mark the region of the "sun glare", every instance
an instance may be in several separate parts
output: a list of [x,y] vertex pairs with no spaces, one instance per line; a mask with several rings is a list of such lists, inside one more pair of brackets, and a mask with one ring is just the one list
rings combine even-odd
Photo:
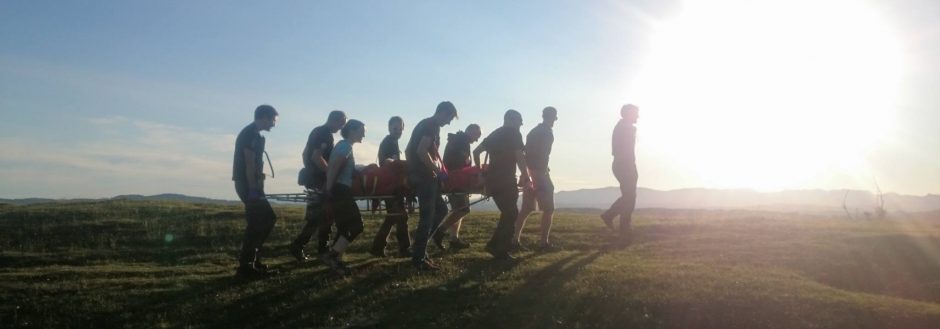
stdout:
[[903,66],[903,58],[899,42],[885,22],[874,10],[857,1],[729,1],[689,1],[677,16],[658,25],[640,75],[633,83],[633,95],[642,110],[640,143],[675,162],[687,164],[703,184],[712,187],[743,187],[770,190],[804,185],[831,173],[840,173],[865,179],[865,154],[893,131],[898,86]]

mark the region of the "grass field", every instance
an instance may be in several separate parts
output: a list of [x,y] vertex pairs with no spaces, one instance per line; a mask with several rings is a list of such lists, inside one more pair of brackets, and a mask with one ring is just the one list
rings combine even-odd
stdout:
[[[493,261],[481,248],[495,226],[496,213],[474,213],[465,223],[464,234],[474,246],[458,253],[440,253],[433,247],[429,248],[444,271],[431,274],[415,273],[405,258],[376,259],[366,254],[379,220],[366,217],[366,230],[346,256],[355,270],[350,277],[334,277],[318,262],[296,263],[287,255],[286,244],[302,226],[302,207],[278,207],[279,221],[268,243],[269,261],[280,273],[265,280],[242,282],[232,277],[244,222],[242,207],[176,203],[107,201],[90,203],[0,206],[0,327],[55,327],[88,328],[116,327],[225,328],[261,327],[496,328],[940,328],[940,219],[853,221],[786,214],[739,211],[689,211],[639,210],[636,225],[636,243],[621,252],[600,252],[608,237],[593,212],[563,212],[556,215],[554,238],[562,250],[546,253],[521,252],[517,261]],[[538,230],[534,216],[525,234],[532,240]]]

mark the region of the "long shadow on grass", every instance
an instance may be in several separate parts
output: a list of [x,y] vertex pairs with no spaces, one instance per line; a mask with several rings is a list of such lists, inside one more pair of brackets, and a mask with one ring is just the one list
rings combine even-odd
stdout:
[[[500,289],[509,289],[514,282],[504,277],[523,262],[522,258],[515,261],[499,261],[487,260],[475,262],[468,265],[461,275],[448,281],[444,285],[427,287],[414,291],[407,296],[407,300],[388,300],[379,308],[384,314],[382,321],[385,325],[428,327],[458,327],[466,325],[468,321],[478,318],[480,314],[488,314],[506,306],[496,299],[505,294]],[[540,294],[546,289],[557,288],[575,274],[566,272],[565,268],[579,268],[596,259],[597,254],[591,255],[576,262],[574,261],[586,253],[577,253],[562,258],[539,271],[536,277],[555,277],[537,286],[529,282],[512,291],[527,291],[532,294]],[[506,323],[497,323],[496,327],[502,327]]]
[[349,277],[337,277],[322,267],[312,273],[306,273],[299,275],[289,275],[285,273],[258,283],[248,283],[240,287],[230,288],[241,293],[235,301],[221,303],[194,305],[186,313],[207,316],[199,319],[189,319],[187,324],[214,327],[265,328],[269,327],[352,326],[365,327],[374,322],[371,318],[357,314],[357,310],[369,307],[374,292],[391,283],[389,279],[403,264],[385,263],[370,258],[349,264],[354,268],[354,274]]
[[570,315],[579,311],[573,303],[573,288],[568,286],[583,269],[604,253],[596,251],[590,252],[583,252],[571,255],[557,261],[527,276],[525,282],[493,302],[484,313],[476,317],[466,326],[474,328],[511,327],[518,328],[528,327],[535,328],[544,328],[560,325],[561,321]]

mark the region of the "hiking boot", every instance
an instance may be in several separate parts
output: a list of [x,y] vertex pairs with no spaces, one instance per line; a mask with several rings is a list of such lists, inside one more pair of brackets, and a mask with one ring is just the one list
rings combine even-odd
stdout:
[[536,251],[540,253],[543,253],[556,251],[559,249],[558,246],[551,243],[541,243],[537,249]]
[[606,214],[600,214],[600,218],[611,232],[616,232],[613,221],[613,216],[605,216]]
[[289,245],[289,252],[291,256],[295,258],[298,262],[303,262],[309,260],[309,257],[306,255],[302,246],[294,244]]
[[513,252],[523,252],[530,251],[530,249],[525,246],[520,242],[522,241],[515,241],[510,244],[510,248],[509,250]]
[[469,248],[471,245],[470,243],[465,241],[458,238],[454,238],[456,239],[451,240],[448,246],[452,249],[457,250]]
[[503,251],[497,250],[491,246],[486,246],[485,251],[489,253],[497,260],[514,260],[515,258],[507,251]]
[[345,275],[345,272],[341,266],[338,262],[333,252],[328,252],[319,254],[319,259],[330,269],[336,274],[341,275]]
[[442,231],[438,231],[433,234],[432,240],[433,238],[434,243],[439,249],[443,251],[447,249],[444,245],[443,242],[445,236],[443,232]]
[[415,264],[415,269],[419,272],[435,272],[440,271],[440,267],[434,264],[429,260],[423,260],[422,262]]

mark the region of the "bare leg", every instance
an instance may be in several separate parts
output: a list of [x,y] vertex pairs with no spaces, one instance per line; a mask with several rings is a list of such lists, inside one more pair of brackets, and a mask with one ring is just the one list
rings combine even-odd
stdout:
[[461,216],[449,229],[450,233],[452,239],[458,239],[460,230],[462,223],[462,219],[466,216]]
[[519,214],[516,220],[515,225],[515,229],[513,238],[513,242],[518,243],[520,242],[523,229],[528,216],[534,211],[535,205],[535,199],[532,192],[528,191],[523,193],[523,199]]
[[541,241],[542,245],[550,245],[550,233],[553,222],[553,215],[554,211],[546,209],[543,211],[541,221],[542,239]]

